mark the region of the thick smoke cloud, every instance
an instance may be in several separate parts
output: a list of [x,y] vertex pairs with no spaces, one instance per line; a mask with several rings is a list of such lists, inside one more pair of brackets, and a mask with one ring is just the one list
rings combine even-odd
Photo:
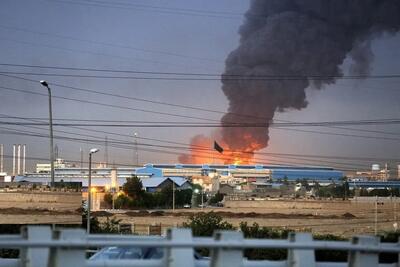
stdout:
[[[253,0],[245,17],[245,21],[240,30],[240,46],[227,57],[225,72],[222,76],[223,85],[222,89],[229,101],[228,113],[221,119],[222,124],[233,122],[272,122],[275,112],[293,109],[299,110],[307,107],[305,89],[310,86],[318,89],[327,84],[335,83],[335,78],[342,75],[340,68],[346,57],[350,57],[353,62],[350,68],[351,74],[367,75],[370,70],[370,63],[373,57],[370,46],[370,40],[385,32],[396,33],[400,25],[400,0]],[[227,128],[222,129],[222,139],[232,150],[252,152],[266,147],[269,141],[268,128]],[[286,76],[286,79],[245,80],[249,78],[272,77]],[[261,119],[239,116],[238,113],[250,115]],[[233,75],[240,75],[244,79],[238,79]],[[304,78],[291,79],[299,76]]]

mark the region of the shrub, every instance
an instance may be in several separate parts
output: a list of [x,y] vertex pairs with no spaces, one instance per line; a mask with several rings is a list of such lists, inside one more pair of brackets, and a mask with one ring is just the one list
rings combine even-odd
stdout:
[[187,222],[183,223],[183,227],[191,228],[194,236],[211,236],[215,230],[231,230],[235,229],[232,224],[228,223],[227,221],[223,221],[223,217],[213,212],[207,213],[200,213],[194,214],[190,216]]

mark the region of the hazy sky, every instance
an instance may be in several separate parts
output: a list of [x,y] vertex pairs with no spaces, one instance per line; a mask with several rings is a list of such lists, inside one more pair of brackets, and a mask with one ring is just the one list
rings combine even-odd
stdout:
[[[248,8],[249,2],[241,0],[206,0],[198,1],[188,0],[86,1],[4,0],[0,2],[0,63],[87,68],[166,72],[223,73],[225,57],[238,46],[238,29],[243,21],[242,15]],[[400,110],[400,98],[399,79],[357,81],[343,80],[321,90],[307,90],[309,105],[306,109],[278,114],[275,118],[294,121],[324,121],[399,118]],[[348,135],[331,135],[276,129],[271,130],[269,146],[264,152],[325,155],[330,156],[384,158],[400,158],[400,126],[353,126],[352,128],[380,131],[385,133],[362,132],[318,127],[300,129]],[[20,74],[16,76],[54,83],[128,96],[221,111],[226,111],[227,101],[220,88],[220,81],[183,81],[73,78],[52,77],[44,75],[30,76]],[[194,121],[192,120],[53,98],[54,119],[70,118],[84,119],[155,121]],[[188,143],[193,135],[210,133],[213,129],[209,128],[139,128],[102,128],[86,127],[87,131],[55,126],[55,131],[60,130],[96,136],[96,139],[113,138],[123,141],[132,141],[134,131],[141,137]],[[114,105],[219,120],[222,114],[197,111],[81,92],[53,85],[53,95],[98,102]],[[32,118],[48,118],[47,97],[27,94],[0,88],[0,116],[7,115]],[[374,57],[372,74],[399,74],[400,64],[400,36],[383,35],[372,42]],[[15,126],[0,125],[0,143],[5,144],[5,155],[12,156],[12,144],[17,143],[27,144],[27,157],[48,158],[48,139],[8,134],[5,128],[48,134],[47,128],[37,129]],[[56,140],[62,158],[79,160],[81,147],[85,152],[85,158],[92,144]],[[40,84],[8,77],[0,76],[0,86],[35,92],[48,93]],[[146,151],[139,145],[139,162],[176,163],[178,155]],[[135,162],[133,149],[121,149],[109,146],[109,163],[130,164]],[[0,71],[43,73],[54,73],[57,71],[32,68],[20,68],[0,66]],[[292,163],[289,159],[257,156],[273,163]],[[172,145],[139,139],[138,143],[161,145]],[[104,145],[100,144],[101,153],[95,155],[97,161],[103,160]],[[373,161],[358,161],[354,167],[368,166]],[[351,167],[348,162],[334,159],[325,160]],[[78,137],[56,131],[55,135]],[[123,136],[102,133],[98,130],[113,132]],[[28,161],[29,170],[38,160]],[[316,165],[321,164],[304,159],[304,163]],[[9,158],[5,169],[12,171]],[[207,11],[203,13],[193,13],[191,9]],[[362,135],[374,138],[357,137],[349,135]],[[1,117],[0,121],[10,121]],[[347,64],[342,67],[345,73]],[[383,159],[376,162],[383,164]]]

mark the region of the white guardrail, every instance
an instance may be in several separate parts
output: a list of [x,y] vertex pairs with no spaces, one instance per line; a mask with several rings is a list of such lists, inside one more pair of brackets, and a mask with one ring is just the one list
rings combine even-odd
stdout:
[[[386,252],[400,254],[400,243],[381,243],[377,237],[371,236],[361,236],[355,237],[350,241],[314,241],[310,233],[299,233],[291,234],[287,240],[260,239],[244,239],[241,232],[229,231],[219,231],[215,233],[213,238],[193,238],[190,229],[170,229],[165,238],[153,236],[115,235],[87,235],[83,229],[67,229],[52,231],[50,227],[42,226],[30,226],[23,229],[21,235],[0,235],[0,248],[12,248],[20,250],[20,259],[0,259],[0,266],[17,267],[79,267],[116,266],[121,267],[130,266],[153,267],[258,267],[327,267],[340,266],[361,267],[384,266],[400,266],[400,262],[391,264],[379,264],[379,253]],[[107,246],[136,247],[155,247],[164,248],[166,252],[161,260],[103,260],[91,261],[86,258],[86,249],[103,247]],[[287,261],[248,260],[242,256],[245,248],[288,249]],[[322,250],[329,250],[348,251],[348,262],[315,262],[315,249]],[[195,260],[193,249],[198,247],[209,248],[211,252],[211,258]]]

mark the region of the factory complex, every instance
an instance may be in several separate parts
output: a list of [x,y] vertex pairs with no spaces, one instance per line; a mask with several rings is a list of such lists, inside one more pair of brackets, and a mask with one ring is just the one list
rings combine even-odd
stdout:
[[[187,164],[146,164],[142,167],[136,168],[117,167],[119,168],[106,168],[103,166],[98,166],[92,169],[92,186],[99,187],[115,186],[120,187],[127,181],[125,179],[135,175],[142,179],[143,184],[149,183],[161,178],[169,178],[175,181],[183,179],[191,183],[198,184],[203,187],[205,191],[214,192],[218,190],[220,184],[226,184],[239,189],[243,184],[253,184],[261,187],[276,182],[304,180],[326,184],[339,181],[344,175],[342,171],[327,167],[308,167],[265,165],[209,165]],[[58,158],[55,165],[55,181],[59,182],[80,183],[83,188],[87,187],[88,168],[73,167]],[[38,164],[36,172],[26,173],[22,175],[16,175],[13,181],[18,182],[22,181],[45,184],[50,184],[50,173],[47,164]],[[112,183],[112,171],[115,177]]]

